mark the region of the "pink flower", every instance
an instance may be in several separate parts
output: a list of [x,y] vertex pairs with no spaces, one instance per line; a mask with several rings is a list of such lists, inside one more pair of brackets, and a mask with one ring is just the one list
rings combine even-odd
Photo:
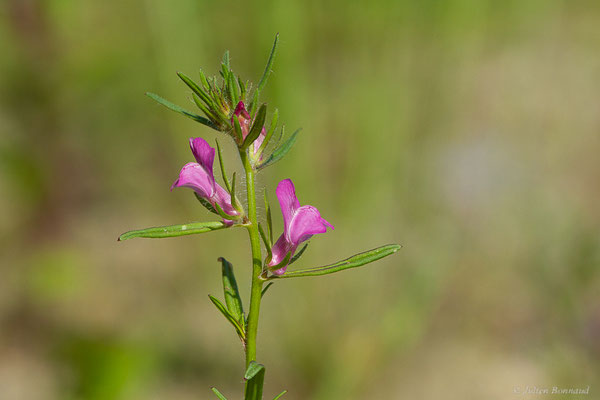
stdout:
[[[228,215],[239,215],[239,212],[232,206],[231,197],[229,193],[215,181],[213,170],[213,166],[215,154],[215,150],[203,139],[199,137],[197,138],[190,138],[190,147],[198,163],[187,163],[180,171],[179,178],[172,184],[171,189],[178,187],[187,187],[192,189],[201,197],[205,199],[214,207],[218,204],[221,209]],[[224,220],[227,224],[232,222]]]
[[[267,267],[273,267],[283,262],[287,255],[293,256],[298,246],[303,242],[309,240],[314,234],[325,233],[328,227],[335,229],[329,222],[322,218],[317,208],[309,205],[300,206],[299,202],[296,196],[293,183],[290,179],[286,179],[279,182],[276,192],[279,201],[283,216],[284,224],[284,232],[279,238],[272,248],[272,256]],[[280,276],[286,272],[287,264],[272,272]]]
[[[234,125],[234,120],[232,119],[237,117],[240,123],[242,134],[243,139],[245,139],[249,133],[251,126],[251,119],[250,115],[245,108],[244,102],[240,101],[237,105],[231,120],[232,126]],[[266,136],[266,131],[263,125],[259,135],[253,144],[253,156],[257,153]]]

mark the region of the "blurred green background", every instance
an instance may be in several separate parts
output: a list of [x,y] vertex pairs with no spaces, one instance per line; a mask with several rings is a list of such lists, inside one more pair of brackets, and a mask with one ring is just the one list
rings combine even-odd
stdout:
[[[231,399],[239,398],[242,388],[242,349],[233,331],[207,300],[208,292],[220,296],[218,255],[233,261],[245,297],[249,287],[249,246],[243,229],[175,239],[116,242],[116,237],[128,229],[212,219],[187,190],[168,191],[183,164],[192,160],[187,141],[190,136],[217,137],[210,129],[169,111],[143,95],[149,90],[192,109],[190,93],[174,73],[179,70],[197,78],[197,68],[216,73],[224,49],[230,49],[234,71],[256,81],[261,73],[276,31],[281,35],[279,53],[264,98],[290,129],[304,128],[298,142],[287,158],[260,175],[259,184],[273,190],[279,180],[292,177],[302,204],[314,204],[337,229],[314,239],[299,267],[327,263],[382,244],[396,242],[405,246],[400,252],[369,267],[326,277],[278,282],[263,301],[258,355],[267,368],[266,397],[288,388],[286,399],[493,399],[540,398],[515,394],[515,387],[592,387],[586,399],[599,398],[600,386],[600,3],[593,1],[519,0],[391,1],[266,1],[248,2],[129,0],[95,2],[68,0],[2,0],[0,14],[0,400],[209,399],[213,384]],[[231,143],[224,141],[230,171],[237,164]],[[282,227],[277,208],[277,231]]]

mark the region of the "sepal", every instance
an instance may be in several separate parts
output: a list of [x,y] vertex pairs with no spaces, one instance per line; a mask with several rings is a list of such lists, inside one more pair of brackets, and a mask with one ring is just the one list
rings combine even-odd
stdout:
[[194,191],[194,195],[196,198],[201,204],[203,206],[210,212],[218,215],[218,214],[217,210],[213,207],[211,203]]
[[297,261],[303,254],[307,248],[309,244],[310,243],[306,243],[300,250],[300,251],[291,258],[290,261],[289,265],[290,265]]

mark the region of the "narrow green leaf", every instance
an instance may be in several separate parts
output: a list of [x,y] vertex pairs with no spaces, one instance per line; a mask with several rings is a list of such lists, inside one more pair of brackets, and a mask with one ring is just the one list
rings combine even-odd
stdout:
[[200,80],[202,84],[204,89],[208,89],[210,87],[207,80],[205,75],[201,68],[199,71],[200,79]]
[[230,68],[230,55],[228,50],[226,50],[223,57],[222,62],[229,71]]
[[245,331],[243,325],[240,325],[238,321],[235,318],[219,300],[213,296],[209,295],[210,300],[215,306],[225,317],[233,326],[238,334],[238,335],[243,341],[245,338]]
[[230,72],[228,67],[224,64],[222,62],[220,74],[223,79],[225,85],[226,81],[227,82],[229,75]]
[[272,219],[271,210],[266,189],[265,188],[264,195],[265,207],[266,213],[267,225],[269,237],[269,242],[272,247],[273,241],[273,236]]
[[228,90],[232,103],[232,105],[234,108],[239,101],[239,89],[237,86],[237,82],[235,78],[233,73],[229,72],[231,73],[228,75],[227,84]]
[[260,134],[265,122],[267,106],[266,104],[262,104],[258,111],[248,134],[244,140],[243,144],[242,144],[241,148],[245,150],[257,139]]
[[282,144],[274,150],[267,160],[260,164],[258,168],[259,170],[264,168],[275,163],[285,156],[291,149],[296,142],[296,138],[301,129],[298,129]]
[[257,105],[259,100],[260,92],[257,88],[254,92],[253,99],[248,108],[248,111],[251,116],[254,115],[254,111]]
[[195,191],[193,192],[196,198],[206,209],[212,213],[217,214],[219,214],[218,213],[214,207],[213,208],[212,204],[202,197],[196,192]]
[[290,265],[297,261],[303,254],[307,248],[309,244],[310,243],[306,243],[297,254],[294,255],[291,259],[289,265]]
[[242,301],[240,296],[239,291],[234,273],[232,264],[222,257],[218,259],[222,264],[222,275],[224,294],[225,302],[228,310],[236,319],[242,327],[245,325],[245,318]]
[[269,76],[271,72],[272,65],[275,57],[279,38],[279,34],[277,34],[274,41],[266,66],[260,81],[259,82],[258,86],[258,90],[261,91],[266,83]]
[[227,400],[225,396],[218,391],[214,386],[213,388],[211,388],[212,390],[220,400]]
[[208,119],[184,109],[181,107],[172,103],[165,99],[153,93],[147,92],[146,95],[159,103],[173,111],[177,112],[193,120],[211,128],[218,130],[218,128]]
[[199,96],[194,93],[192,93],[192,95],[194,102],[199,109],[210,119],[214,120],[218,120],[219,119],[212,110],[207,107],[202,101]]
[[232,205],[235,200],[236,196],[236,172],[234,172],[232,176],[231,185],[230,195],[232,200]]
[[[201,98],[204,100],[206,97],[206,99],[210,99],[205,91],[190,78],[181,72],[177,72],[178,77],[195,93]],[[210,107],[210,104],[206,104],[209,105]]]
[[287,393],[287,390],[285,390],[283,391],[274,398],[273,400],[277,400],[281,398],[283,395]]
[[276,128],[278,120],[278,109],[275,109],[273,116],[271,120],[270,127],[266,134],[265,138],[262,143],[259,149],[258,153],[261,154],[264,150],[270,141],[271,138]]
[[139,237],[144,238],[160,238],[175,237],[187,235],[203,233],[221,229],[228,228],[228,226],[222,222],[199,222],[195,223],[157,227],[129,231],[119,236],[118,240],[121,241]]
[[264,381],[265,369],[263,365],[259,364],[254,361],[251,361],[246,371],[244,378],[247,380],[245,394],[245,400],[262,400],[263,385]]
[[270,282],[262,289],[261,294],[261,298],[264,297],[264,296],[268,289],[272,286],[274,282]]
[[218,140],[216,140],[217,151],[219,162],[222,178],[229,193],[230,192],[231,194],[231,186],[228,178],[226,172],[223,159],[221,149]]
[[351,257],[333,264],[314,268],[303,269],[289,272],[279,276],[274,275],[267,278],[267,280],[287,278],[303,277],[324,275],[333,273],[347,269],[359,267],[378,260],[396,252],[402,247],[396,244],[380,246],[378,248],[357,254]]
[[240,100],[244,102],[245,103],[246,101],[246,97],[245,99],[246,93],[246,86],[239,76],[238,75],[237,81],[238,79],[238,83],[240,90]]

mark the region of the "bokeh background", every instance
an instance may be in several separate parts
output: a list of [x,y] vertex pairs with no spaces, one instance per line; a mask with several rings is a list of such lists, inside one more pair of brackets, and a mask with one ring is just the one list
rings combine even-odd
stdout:
[[[179,400],[212,398],[212,385],[234,400],[242,393],[242,351],[234,332],[207,300],[207,293],[221,296],[217,256],[225,256],[234,263],[244,295],[249,293],[249,250],[245,231],[237,230],[174,239],[115,242],[118,235],[128,229],[212,219],[187,190],[168,191],[181,166],[192,159],[187,142],[190,136],[216,137],[211,130],[165,109],[143,95],[149,90],[192,109],[190,93],[174,73],[179,70],[196,77],[199,67],[216,74],[224,49],[231,50],[233,70],[254,81],[261,73],[276,31],[281,35],[279,51],[264,99],[277,108],[289,129],[304,128],[290,156],[260,175],[259,184],[273,189],[280,179],[293,178],[302,204],[314,204],[337,229],[315,239],[298,267],[327,263],[382,244],[397,242],[404,246],[400,252],[369,267],[326,277],[278,282],[263,301],[258,359],[267,366],[266,399],[288,388],[287,399],[508,399],[541,397],[513,393],[531,387],[591,388],[586,400],[600,397],[600,5],[594,1],[523,0],[383,1],[362,2],[301,0],[248,2],[128,0],[94,2],[69,0],[2,0],[0,14],[0,400]],[[238,165],[231,143],[224,139],[229,170]]]

